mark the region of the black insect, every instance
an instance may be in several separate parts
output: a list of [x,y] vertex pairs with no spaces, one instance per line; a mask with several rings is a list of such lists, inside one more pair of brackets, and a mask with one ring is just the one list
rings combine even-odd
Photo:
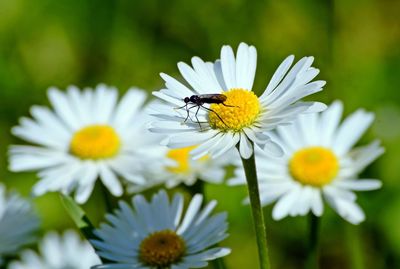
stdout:
[[[190,116],[189,117],[189,112],[191,108],[197,107],[197,109],[195,115],[196,120],[200,127],[201,129],[201,125],[200,122],[197,117],[198,112],[200,108],[202,108],[214,113],[221,121],[222,122],[227,126],[226,124],[220,116],[213,110],[204,106],[204,104],[221,104],[227,107],[237,107],[235,106],[228,105],[223,102],[225,102],[227,98],[225,95],[221,94],[204,94],[200,95],[193,95],[189,97],[185,97],[183,100],[185,103],[185,105],[177,108],[176,109],[186,108],[187,115],[184,121],[185,122],[187,121]],[[189,105],[193,105],[189,107],[188,108]]]

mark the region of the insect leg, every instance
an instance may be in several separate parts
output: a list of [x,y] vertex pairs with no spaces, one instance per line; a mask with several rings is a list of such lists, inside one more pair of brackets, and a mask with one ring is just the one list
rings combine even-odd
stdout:
[[213,110],[204,106],[201,105],[201,107],[211,112],[215,113],[215,115],[222,121],[220,122],[224,122],[222,123],[229,128],[229,127],[218,114],[219,113],[217,113]]
[[173,109],[181,109],[185,107],[187,107],[187,102],[186,104],[180,107],[176,107]]
[[238,107],[240,106],[235,106],[224,104],[226,103],[220,103],[223,105],[227,107]]
[[184,124],[186,122],[189,117],[191,121],[193,121],[192,118],[191,118],[189,113],[190,109],[195,107],[198,105],[194,105],[188,108],[186,107],[187,116],[186,117],[184,121]]
[[200,131],[202,129],[201,125],[197,116],[199,110],[201,106],[198,106],[197,110],[195,114],[195,117],[200,128]]

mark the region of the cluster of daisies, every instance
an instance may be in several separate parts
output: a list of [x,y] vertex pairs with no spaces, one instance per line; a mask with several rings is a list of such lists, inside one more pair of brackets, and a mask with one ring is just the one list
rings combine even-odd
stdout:
[[[381,183],[378,179],[360,179],[358,174],[385,151],[377,141],[361,147],[354,147],[373,121],[373,114],[360,109],[341,122],[343,107],[341,101],[335,101],[328,107],[322,103],[299,100],[321,90],[326,81],[314,80],[320,71],[313,67],[313,57],[305,57],[294,63],[294,56],[287,57],[279,66],[263,92],[258,97],[253,90],[257,59],[256,47],[240,43],[236,55],[230,46],[222,46],[220,59],[208,63],[197,57],[192,58],[191,65],[180,62],[178,68],[184,80],[180,81],[166,74],[160,74],[166,86],[153,94],[158,100],[151,100],[143,89],[131,88],[120,99],[117,89],[101,84],[94,88],[79,89],[73,86],[63,90],[49,88],[48,95],[51,107],[33,106],[30,111],[31,116],[21,118],[18,126],[12,128],[12,134],[26,142],[21,145],[11,145],[9,152],[9,169],[14,172],[36,171],[39,180],[31,191],[36,197],[49,192],[58,192],[72,197],[79,204],[85,204],[90,197],[96,184],[102,184],[115,198],[127,194],[133,196],[130,202],[120,201],[117,208],[105,216],[105,221],[95,230],[90,241],[84,241],[72,230],[61,235],[51,232],[45,235],[39,244],[38,251],[20,249],[36,240],[39,223],[30,202],[13,193],[7,195],[5,187],[0,184],[0,261],[8,264],[11,269],[38,268],[71,269],[103,268],[112,269],[133,268],[182,269],[206,267],[209,261],[228,255],[231,250],[218,244],[227,237],[228,226],[226,213],[213,213],[217,201],[206,201],[203,193],[193,194],[185,207],[184,196],[177,192],[170,198],[165,190],[160,190],[148,200],[138,193],[150,188],[158,187],[171,189],[183,184],[189,189],[199,183],[238,185],[247,184],[241,160],[255,158],[262,206],[274,203],[272,218],[276,221],[288,216],[312,214],[319,217],[323,215],[325,200],[342,218],[356,225],[366,219],[363,211],[357,204],[355,191],[380,189]],[[227,179],[226,168],[229,164],[236,166],[233,178]]]

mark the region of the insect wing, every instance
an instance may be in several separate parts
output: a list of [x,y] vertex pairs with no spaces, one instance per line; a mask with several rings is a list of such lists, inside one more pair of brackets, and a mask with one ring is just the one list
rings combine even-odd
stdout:
[[217,103],[215,104],[223,103],[228,98],[225,95],[221,94],[201,94],[203,95],[198,95],[202,102],[211,104],[212,103]]

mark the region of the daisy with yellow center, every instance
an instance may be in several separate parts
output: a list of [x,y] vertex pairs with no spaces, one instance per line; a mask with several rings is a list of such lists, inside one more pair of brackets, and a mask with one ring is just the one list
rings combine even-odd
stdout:
[[184,269],[206,267],[208,261],[230,254],[230,249],[214,246],[227,237],[226,230],[227,230],[226,213],[220,213],[210,217],[210,215],[216,204],[215,200],[201,208],[203,197],[198,194],[193,197],[188,206],[185,214],[183,214],[183,196],[177,193],[170,202],[165,191],[161,191],[152,197],[151,201],[147,202],[143,196],[137,195],[132,200],[132,205],[122,202],[119,209],[114,212],[111,223],[104,223],[94,232],[98,239],[92,241],[99,255],[111,262],[93,268],[105,268],[109,269],[126,268],[158,268],[162,269],[173,268],[179,268]]
[[13,134],[36,145],[32,146],[12,146],[10,150],[10,170],[16,171],[39,170],[40,181],[33,188],[34,194],[40,195],[49,191],[60,191],[64,193],[75,192],[75,200],[83,204],[89,197],[98,178],[115,197],[123,193],[121,177],[134,184],[146,184],[143,175],[143,163],[153,163],[154,158],[147,153],[158,147],[158,139],[146,130],[148,117],[142,108],[146,95],[143,91],[136,89],[129,90],[123,98],[117,103],[118,95],[117,90],[104,85],[100,85],[93,89],[80,90],[75,87],[69,87],[65,93],[53,88],[47,92],[54,111],[45,107],[35,106],[30,110],[34,119],[22,118],[19,126],[12,128]]
[[296,102],[302,98],[322,90],[325,81],[312,81],[320,71],[312,67],[313,57],[304,57],[291,68],[294,59],[291,55],[283,61],[271,79],[267,87],[259,98],[252,90],[256,69],[257,53],[255,47],[240,43],[236,56],[230,46],[223,46],[221,53],[221,59],[214,63],[206,62],[197,57],[192,57],[192,67],[182,62],[178,63],[179,71],[190,87],[165,74],[160,74],[165,82],[165,89],[152,93],[167,103],[158,103],[151,108],[151,114],[157,118],[150,126],[151,131],[167,135],[165,143],[169,148],[180,148],[195,145],[200,145],[191,151],[191,155],[197,158],[208,155],[214,158],[222,155],[232,148],[238,145],[240,156],[247,160],[253,153],[253,143],[258,145],[275,155],[281,155],[282,151],[270,138],[266,133],[280,125],[289,123],[298,115],[304,113],[317,112],[327,108],[324,104],[316,102]]
[[[273,211],[273,218],[277,220],[289,216],[304,215],[311,211],[315,216],[321,216],[323,212],[323,197],[330,206],[342,217],[353,224],[357,224],[363,221],[365,216],[361,208],[357,205],[355,191],[365,191],[380,188],[381,184],[379,180],[373,179],[358,179],[358,174],[368,165],[383,153],[383,148],[379,146],[379,142],[374,142],[364,147],[352,149],[356,143],[373,121],[373,114],[360,109],[339,124],[343,109],[341,102],[336,101],[325,111],[321,113],[302,115],[292,125],[279,127],[271,136],[284,150],[284,158],[273,158],[261,151],[257,151],[257,168],[259,175],[259,179],[261,202],[265,205],[277,201]],[[231,184],[241,184],[245,182],[242,169],[237,169],[236,178],[230,181]]]
[[212,159],[207,155],[195,160],[191,158],[190,152],[196,148],[196,146],[187,147],[178,149],[168,149],[166,156],[172,163],[166,167],[166,171],[164,173],[165,181],[165,185],[168,189],[174,187],[181,183],[191,187],[197,180],[202,180],[209,183],[218,184],[223,182],[225,175],[225,166],[231,163],[234,158],[237,157],[234,151],[232,150],[228,152],[222,157]]
[[225,177],[226,173],[225,167],[234,162],[234,160],[238,158],[237,153],[233,150],[231,150],[222,156],[214,159],[212,159],[207,155],[195,160],[191,157],[190,152],[197,147],[195,146],[188,147],[175,149],[170,149],[166,147],[157,148],[161,154],[156,154],[161,156],[159,160],[151,164],[151,169],[147,169],[145,176],[147,181],[147,185],[129,184],[128,187],[129,192],[137,193],[149,188],[159,185],[163,185],[167,188],[173,188],[181,184],[188,186],[192,186],[199,180],[212,184],[218,184],[222,183]]

